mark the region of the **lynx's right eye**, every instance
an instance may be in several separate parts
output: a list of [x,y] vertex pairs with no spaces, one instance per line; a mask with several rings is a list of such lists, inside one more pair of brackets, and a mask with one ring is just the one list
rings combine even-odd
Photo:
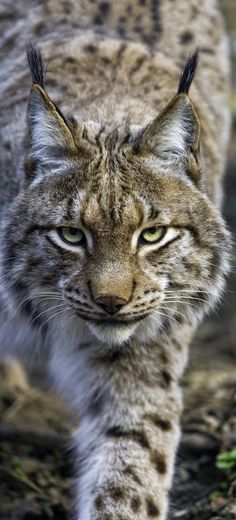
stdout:
[[77,246],[78,245],[83,241],[85,237],[84,233],[80,230],[76,228],[70,227],[60,227],[62,228],[58,228],[58,233],[61,239],[67,243],[73,246]]

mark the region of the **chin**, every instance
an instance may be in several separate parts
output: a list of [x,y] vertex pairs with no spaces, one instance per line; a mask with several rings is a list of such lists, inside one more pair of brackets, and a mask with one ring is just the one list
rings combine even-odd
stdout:
[[115,324],[117,325],[105,323],[99,324],[89,322],[88,326],[93,335],[100,341],[107,344],[115,346],[121,346],[129,341],[134,334],[139,325],[138,323],[128,324]]
[[153,312],[140,321],[129,323],[101,323],[87,322],[87,325],[90,331],[96,339],[110,346],[118,347],[127,344],[129,340],[134,339],[140,343],[145,342],[147,339],[152,340],[155,338],[162,327],[162,317],[155,312]]

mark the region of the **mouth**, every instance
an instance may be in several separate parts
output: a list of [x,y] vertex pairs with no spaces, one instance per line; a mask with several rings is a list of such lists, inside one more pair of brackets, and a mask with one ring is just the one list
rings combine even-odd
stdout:
[[139,324],[146,316],[146,314],[141,316],[140,315],[129,318],[124,319],[124,316],[116,317],[92,316],[88,316],[80,312],[77,312],[77,315],[81,318],[87,323],[90,330],[95,337],[99,340],[108,345],[115,346],[120,346],[127,343],[133,335]]
[[130,319],[126,319],[110,317],[103,317],[99,318],[91,317],[84,315],[81,313],[77,313],[77,315],[81,318],[86,321],[91,322],[96,325],[102,325],[116,327],[127,326],[132,325],[141,321],[147,316],[145,315],[144,315],[136,317]]

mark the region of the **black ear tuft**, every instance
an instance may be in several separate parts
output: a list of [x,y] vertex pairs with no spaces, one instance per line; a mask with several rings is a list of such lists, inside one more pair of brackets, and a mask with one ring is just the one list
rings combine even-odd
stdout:
[[28,43],[26,49],[28,62],[31,73],[33,84],[37,84],[44,88],[44,78],[45,72],[44,65],[40,49],[38,47],[34,47],[31,43]]
[[188,93],[189,89],[194,78],[197,67],[199,60],[199,53],[198,49],[196,49],[193,54],[190,55],[186,63],[180,79],[178,90],[178,94],[183,93],[189,94]]

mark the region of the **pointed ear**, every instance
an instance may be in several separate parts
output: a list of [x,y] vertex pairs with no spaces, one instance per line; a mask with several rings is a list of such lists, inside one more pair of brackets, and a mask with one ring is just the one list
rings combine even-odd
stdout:
[[142,134],[138,144],[139,149],[151,152],[160,158],[171,162],[177,159],[187,160],[189,153],[197,154],[199,148],[200,124],[198,117],[191,102],[186,94],[177,94],[169,103],[159,116],[146,127]]
[[182,93],[175,96],[157,118],[148,125],[142,133],[135,148],[142,154],[152,153],[165,165],[176,163],[181,161],[186,174],[191,177],[195,184],[200,186],[200,161],[199,157],[200,139],[200,122],[198,117],[191,102],[186,94]]
[[65,119],[54,103],[50,99],[42,87],[35,83],[32,87],[28,108],[29,150],[30,159],[35,162],[39,162],[42,165],[52,166],[52,163],[62,160],[69,154],[73,153],[76,149],[73,136],[69,128]]
[[28,154],[25,163],[25,170],[27,179],[33,179],[38,172],[62,170],[68,162],[76,148],[73,135],[64,117],[60,111],[48,96],[44,89],[44,83],[45,69],[42,56],[40,49],[29,43],[27,46],[27,58],[33,84],[29,101],[27,116],[28,124]]

